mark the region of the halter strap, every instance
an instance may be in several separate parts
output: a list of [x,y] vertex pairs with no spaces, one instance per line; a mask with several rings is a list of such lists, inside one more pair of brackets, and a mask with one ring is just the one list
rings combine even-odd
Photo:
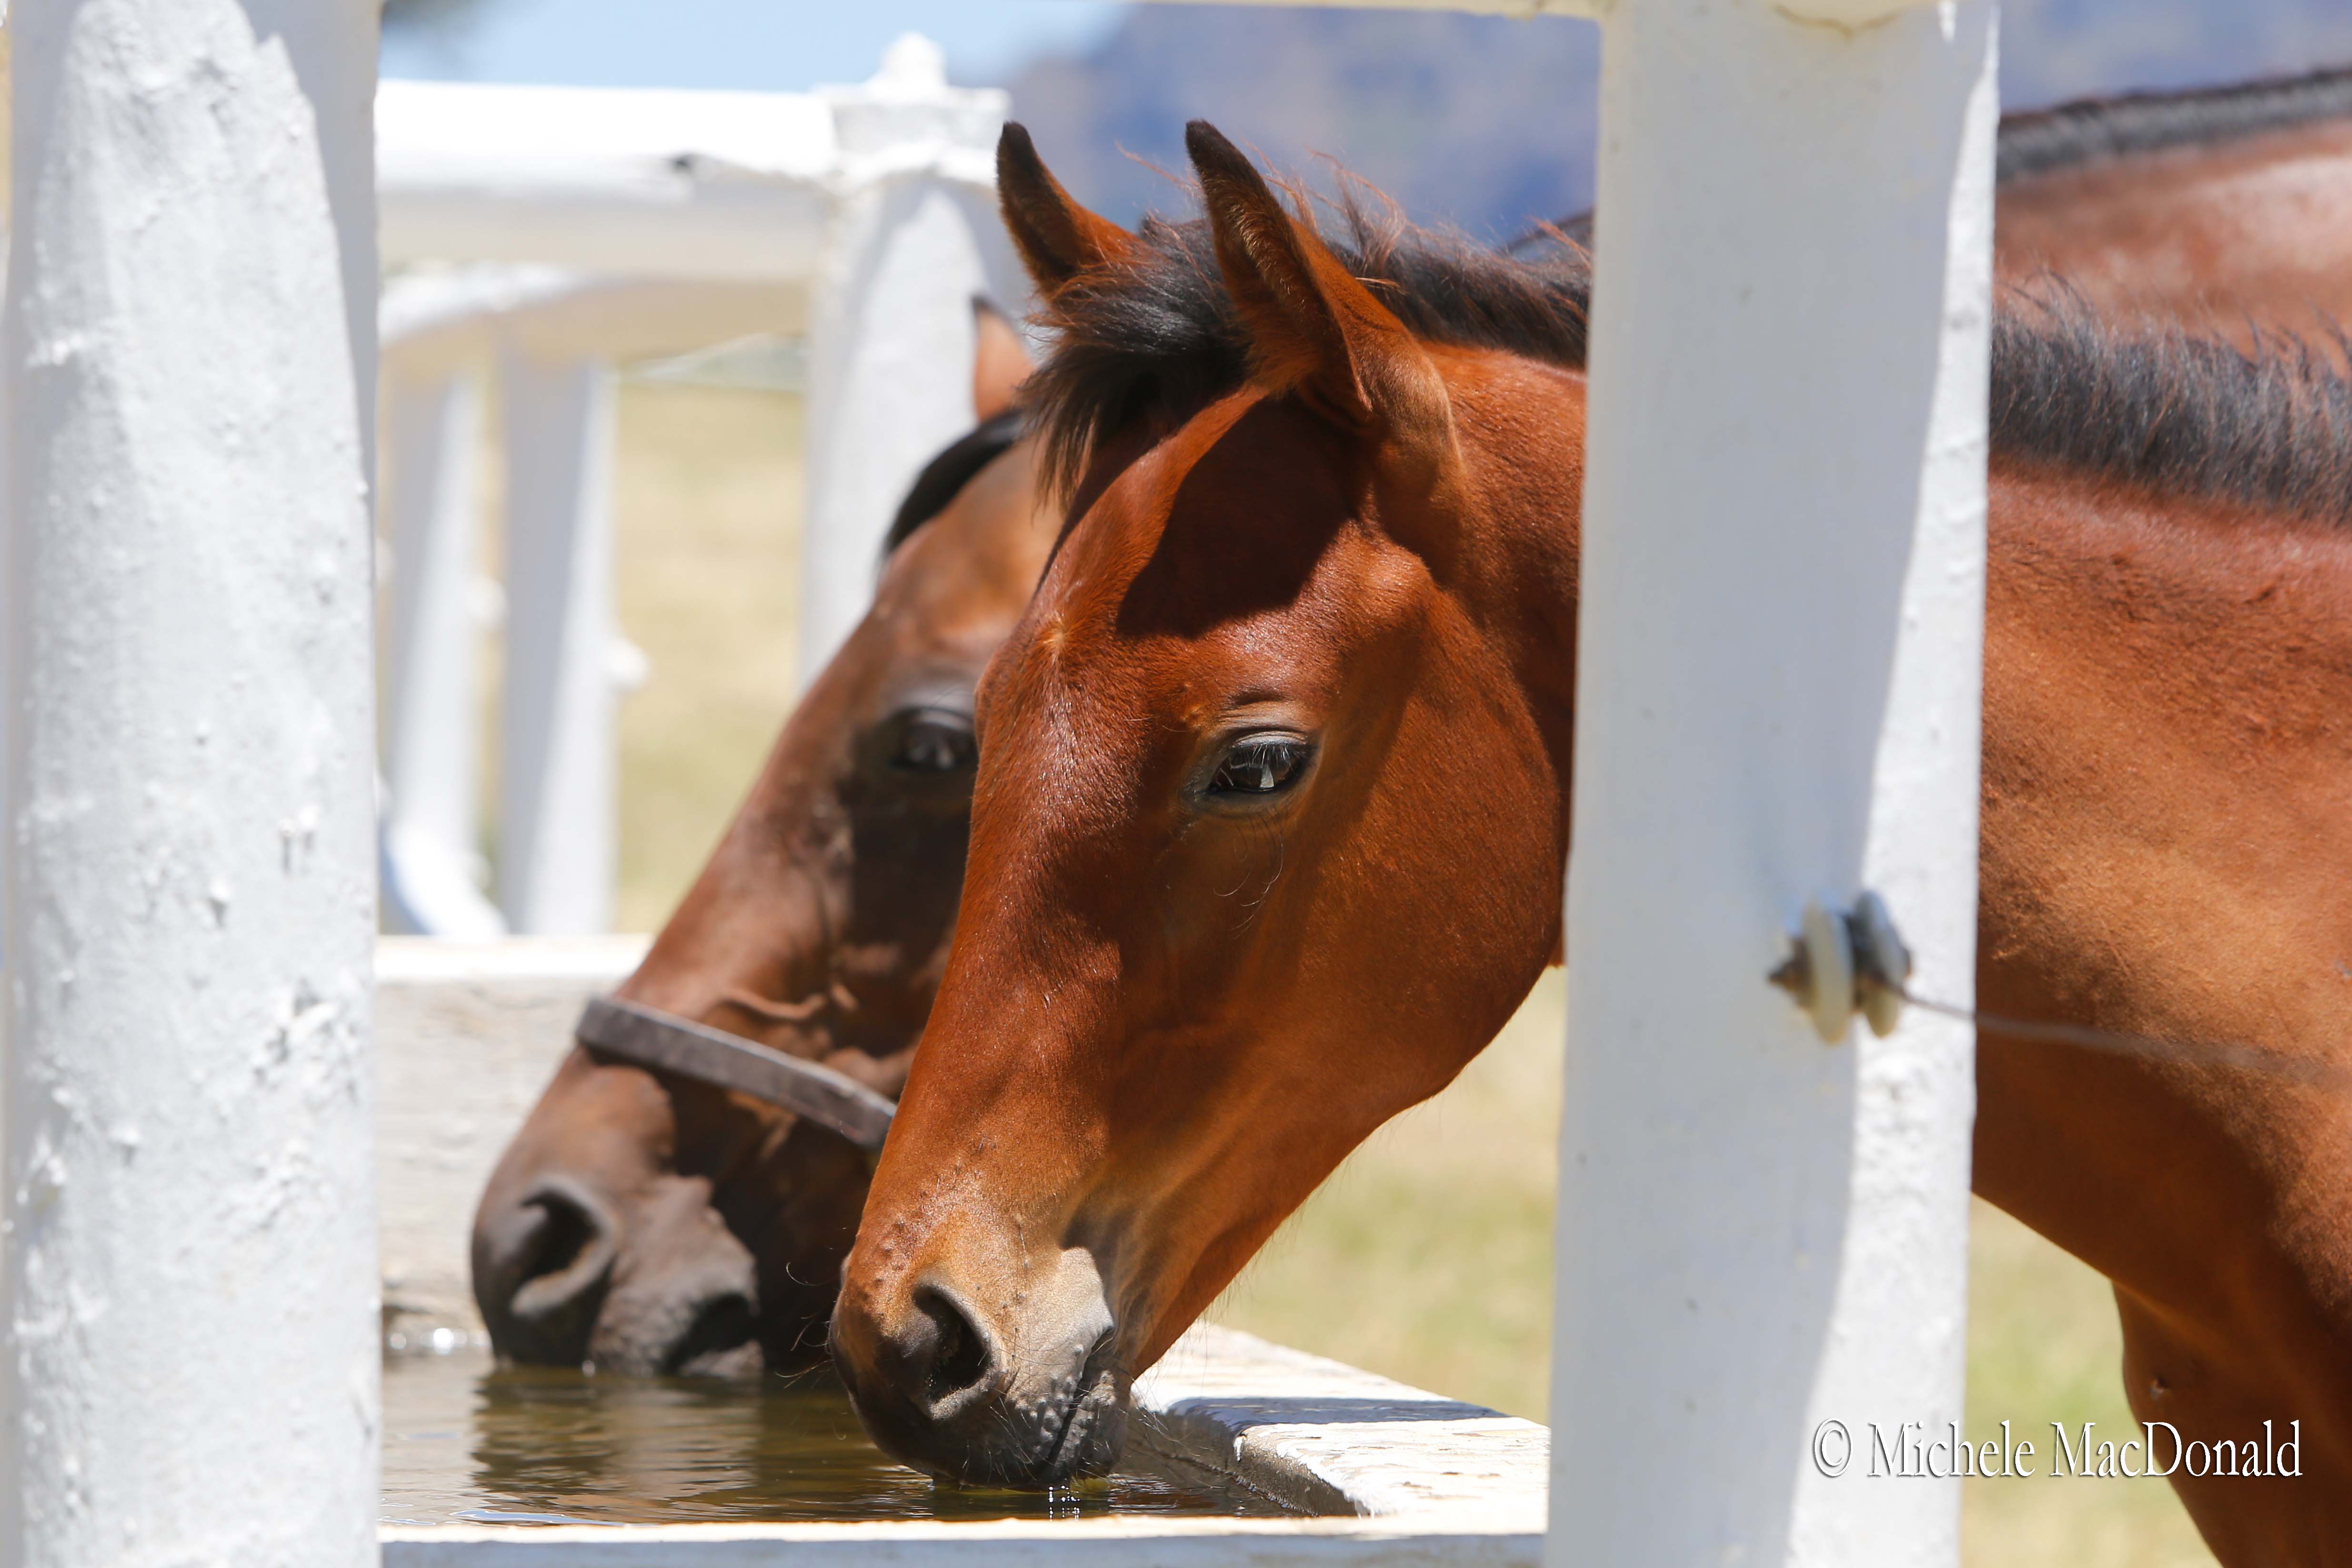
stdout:
[[896,1108],[892,1102],[837,1071],[687,1019],[617,998],[599,998],[588,1001],[575,1031],[578,1040],[598,1052],[637,1065],[677,1073],[770,1103],[822,1124],[869,1152],[880,1150]]

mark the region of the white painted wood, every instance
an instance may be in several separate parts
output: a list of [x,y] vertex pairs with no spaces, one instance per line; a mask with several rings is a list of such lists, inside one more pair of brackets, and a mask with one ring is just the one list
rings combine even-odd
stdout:
[[[1591,17],[1601,14],[1612,0],[1157,0],[1162,4],[1248,5],[1360,9],[1439,10],[1528,19],[1541,16]],[[1642,4],[1644,0],[1614,0],[1619,5]]]
[[483,940],[504,933],[505,918],[479,890],[488,867],[479,851],[478,660],[480,628],[471,602],[477,564],[478,457],[484,436],[481,378],[459,371],[427,378],[391,380],[386,399],[385,503],[391,546],[391,620],[383,736],[387,792],[383,814],[383,914],[388,930]]
[[[543,263],[590,271],[652,277],[750,280],[811,276],[822,268],[835,204],[843,193],[878,178],[925,178],[982,192],[993,189],[993,137],[1006,110],[1003,93],[945,87],[925,92],[921,120],[890,114],[899,132],[877,140],[862,119],[878,97],[866,89],[766,94],[386,82],[378,99],[379,178],[385,262],[484,260]],[[912,106],[915,94],[898,94],[893,111]]]
[[594,271],[652,277],[743,279],[808,274],[817,267],[831,204],[827,185],[837,162],[830,107],[814,95],[692,92],[386,81],[377,98],[378,178],[385,263],[474,260],[540,262]]
[[1196,1323],[1136,1385],[1136,1403],[1151,1419],[1135,1424],[1130,1440],[1156,1452],[1234,1476],[1255,1490],[1312,1511],[1430,1521],[1451,1515],[1477,1529],[1537,1538],[1543,1531],[1549,1463],[1549,1432],[1541,1425],[1429,1393],[1330,1359],[1274,1344],[1244,1333]]
[[498,894],[510,929],[522,933],[591,934],[607,928],[612,905],[616,832],[611,472],[614,427],[614,375],[609,364],[592,360],[550,361],[516,351],[501,358],[500,384],[507,444],[507,660],[503,702]]
[[[1966,1003],[1973,974],[1994,74],[1991,5],[1973,0],[1854,32],[1796,24],[1764,0],[1638,0],[1606,18],[1576,770],[1568,901],[1569,1040],[1558,1256],[1551,1563],[1953,1564],[1958,1557],[1958,1483],[1868,1478],[1870,1425],[1937,1429],[1961,1415],[1972,1034],[1915,1009],[1893,1036],[1824,1047],[1787,997],[1766,983],[1809,896],[1844,908],[1864,887],[1882,893],[1930,995]],[[1832,1479],[1811,1462],[1812,1434],[1834,1419],[1853,1437],[1852,1469]]]
[[807,289],[803,280],[724,281],[609,277],[530,264],[482,263],[416,272],[391,281],[384,290],[379,318],[385,374],[416,379],[487,367],[503,344],[547,359],[589,357],[619,360],[680,354],[762,333],[797,334],[807,330]]
[[729,1526],[386,1529],[383,1536],[386,1568],[1534,1568],[1541,1547],[1536,1537],[1478,1530],[1449,1520],[1434,1526],[1412,1521],[1329,1519],[1297,1520],[1121,1517],[1044,1521],[1018,1520],[952,1524],[927,1522]]
[[973,423],[969,368],[974,352],[973,299],[986,283],[971,230],[951,197],[925,182],[908,181],[871,187],[845,202],[843,243],[817,291],[809,360],[807,498],[797,671],[802,686],[820,672],[870,605],[888,524],[923,464]]
[[12,7],[15,247],[1,372],[7,401],[5,1021],[5,1356],[0,1356],[0,1563],[29,1568],[97,1568],[131,1562],[352,1568],[376,1562],[377,1342],[370,987],[375,908],[369,476],[375,265],[368,149],[376,8],[363,0],[20,0]]
[[[1438,10],[1510,16],[1524,19],[1544,16],[1601,18],[1674,4],[1676,0],[1159,0],[1177,4],[1248,5],[1364,9]],[[1947,0],[1779,0],[1778,8],[1791,18],[1853,29],[1873,25],[1905,11],[1945,4]]]
[[[924,463],[973,423],[969,371],[975,350],[974,297],[989,292],[990,275],[956,190],[927,170],[886,166],[861,174],[845,187],[813,303],[810,350],[808,488],[797,671],[803,686],[822,669],[870,605],[888,523]],[[1002,94],[982,104],[961,103],[946,86],[943,57],[929,41],[909,34],[894,44],[881,71],[863,88],[832,94],[845,158],[874,160],[900,146],[953,135],[992,145],[1003,118]]]

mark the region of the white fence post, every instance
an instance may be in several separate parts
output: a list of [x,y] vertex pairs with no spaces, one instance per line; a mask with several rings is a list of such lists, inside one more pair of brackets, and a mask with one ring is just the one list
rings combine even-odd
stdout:
[[610,364],[592,360],[548,361],[520,350],[501,355],[500,381],[508,458],[506,555],[508,594],[498,892],[510,929],[524,933],[593,933],[609,926],[615,865],[617,761],[613,669],[612,465],[614,433],[614,377]]
[[1972,1032],[1914,1011],[1883,1041],[1858,1027],[1827,1048],[1765,976],[1785,956],[1803,904],[1878,892],[1917,957],[1916,988],[1964,1005],[1973,980],[1994,48],[1987,0],[1905,11],[1906,0],[1630,0],[1606,15],[1568,956],[1570,1001],[1559,1222],[1550,1563],[1947,1564],[1958,1562],[1958,1481],[1872,1478],[1874,1437],[1941,1437],[1961,1417]]
[[376,7],[366,0],[17,0],[7,20],[14,41],[14,259],[7,285],[5,1003],[5,1355],[0,1355],[0,1561],[16,1568],[97,1568],[134,1560],[355,1567],[376,1563],[378,1357],[371,997],[375,921],[371,533],[366,503],[375,273],[369,146]]
[[971,423],[970,372],[975,334],[971,301],[989,287],[982,250],[965,216],[963,185],[940,177],[940,152],[992,148],[1005,110],[1003,94],[950,89],[938,47],[910,34],[893,45],[878,75],[861,88],[832,92],[841,152],[850,162],[812,300],[806,507],[798,680],[803,685],[820,670],[868,607],[888,522],[922,464]]
[[479,696],[478,672],[480,636],[473,601],[477,565],[478,462],[483,437],[483,389],[478,372],[464,367],[419,377],[388,377],[384,492],[391,539],[391,619],[384,751],[388,789],[384,831],[384,903],[387,925],[397,932],[484,939],[503,934],[506,922],[478,890]]

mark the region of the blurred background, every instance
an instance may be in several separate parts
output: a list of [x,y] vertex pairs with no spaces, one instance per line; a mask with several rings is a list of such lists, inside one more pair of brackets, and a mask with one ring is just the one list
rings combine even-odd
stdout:
[[[1591,26],[1391,13],[1103,4],[1093,0],[389,0],[383,66],[387,78],[786,91],[866,79],[899,32],[920,30],[942,47],[953,82],[1004,88],[1052,166],[1081,199],[1120,219],[1187,204],[1165,170],[1180,168],[1182,122],[1204,115],[1280,166],[1333,158],[1392,194],[1411,215],[1498,241],[1589,204],[1599,37]],[[800,678],[794,670],[805,414],[794,343],[624,368],[613,487],[617,619],[645,676],[621,707],[617,927],[657,928],[714,843],[781,723]],[[1447,1093],[1382,1131],[1292,1222],[1215,1310],[1221,1320],[1444,1392],[1542,1419],[1546,1412],[1550,1224],[1562,981],[1553,973],[1498,1043]],[[2001,17],[2002,97],[2012,110],[2117,91],[2212,84],[2352,61],[2352,7],[2340,0],[2008,0]],[[1979,1438],[2006,1418],[2039,1433],[2053,1420],[2126,1425],[2112,1306],[2104,1281],[1981,1204],[1975,1221],[1969,1411]],[[2210,1562],[2160,1480],[1968,1482],[1965,1538],[1970,1563],[2167,1564]],[[496,777],[496,645],[485,632],[484,747]],[[482,516],[497,517],[503,481],[494,439],[478,478]],[[497,530],[485,529],[483,573],[497,578]]]

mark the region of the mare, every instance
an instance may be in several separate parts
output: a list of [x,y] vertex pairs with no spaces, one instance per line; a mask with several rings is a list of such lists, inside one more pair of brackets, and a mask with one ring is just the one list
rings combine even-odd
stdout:
[[[482,1204],[476,1232],[476,1290],[500,1353],[516,1360],[646,1369],[736,1369],[804,1356],[824,1317],[866,1186],[868,1164],[829,1134],[707,1088],[576,1051],[515,1142]],[[1042,534],[1009,527],[1031,501],[1028,486],[990,480],[933,529],[942,539],[898,560],[894,618],[852,642],[796,715],[737,824],[648,959],[630,995],[676,998],[689,1017],[828,1059],[841,1014],[801,1020],[719,1000],[726,994],[835,998],[833,979],[887,960],[882,1000],[867,982],[844,980],[867,1026],[852,1065],[876,1088],[895,1089],[938,972],[963,862],[941,836],[961,821],[970,768],[950,768],[955,811],[917,813],[926,848],[886,859],[881,803],[909,780],[896,771],[856,783],[865,833],[842,833],[851,763],[880,744],[856,732],[889,717],[882,700],[825,695],[893,689],[907,661],[952,648],[945,706],[961,724],[981,665],[1019,613],[1042,563]],[[2331,177],[2352,181],[2352,75],[2083,104],[2003,121],[1997,234],[2005,277],[2057,273],[2104,309],[2223,310],[2283,329],[2309,326],[2315,307],[2352,317],[2352,230],[2342,205],[2316,207],[2309,193]],[[1002,409],[1027,363],[1001,320],[986,319],[976,413],[996,419],[942,457],[901,516],[908,523],[929,516],[1013,438]],[[1017,557],[1008,570],[967,570],[970,555],[1001,539]],[[831,846],[784,861],[761,861],[753,851],[773,841]],[[767,1354],[756,1356],[740,1335],[747,1304]],[[945,637],[907,617],[943,616]],[[2189,282],[2179,256],[2199,235]]]
[[[1036,581],[1052,532],[1040,519],[1033,449],[1018,440],[1011,393],[1030,366],[1011,325],[983,310],[973,394],[980,426],[931,462],[899,511],[873,608],[807,690],[708,863],[619,995],[838,1069],[882,1093],[896,1095],[942,966],[962,872],[973,761],[971,691]],[[575,1045],[495,1168],[475,1216],[471,1253],[475,1293],[499,1354],[514,1361],[644,1372],[738,1374],[815,1361],[869,1176],[869,1157],[835,1132],[698,1080],[620,1062]]]
[[[1014,128],[999,153],[1006,214],[1059,340],[1027,390],[1072,520],[979,696],[980,762],[958,935],[851,1255],[834,1322],[834,1354],[871,1433],[909,1463],[966,1479],[1038,1487],[1104,1469],[1121,1448],[1129,1387],[1343,1155],[1389,1116],[1443,1088],[1489,1040],[1562,946],[1584,423],[1584,274],[1570,261],[1529,265],[1360,215],[1336,238],[1291,215],[1230,142],[1199,123],[1188,137],[1208,216],[1130,235],[1071,202]],[[1978,997],[1990,1013],[2172,1040],[2259,1042],[2291,1063],[2352,1069],[2352,397],[2327,368],[2179,336],[2132,340],[2065,307],[2002,318],[1995,332]],[[2302,1480],[2174,1476],[2190,1514],[2225,1563],[2343,1562],[2352,1536],[2352,1112],[2334,1088],[2230,1060],[2150,1060],[2014,1039],[1980,1031],[1975,1187],[2115,1281],[2132,1406],[2192,1440],[2245,1442],[2300,1420]]]

